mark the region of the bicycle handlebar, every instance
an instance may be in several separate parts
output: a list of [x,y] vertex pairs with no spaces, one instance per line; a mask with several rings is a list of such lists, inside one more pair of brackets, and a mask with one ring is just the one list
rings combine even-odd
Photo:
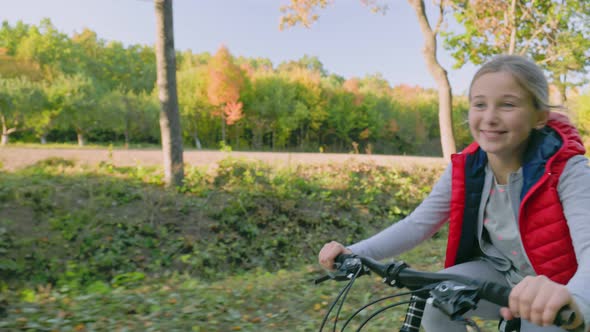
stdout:
[[[475,305],[480,298],[507,308],[511,288],[494,282],[484,281],[453,274],[424,272],[411,269],[403,262],[393,262],[385,264],[376,261],[370,258],[351,254],[340,254],[335,261],[336,273],[328,278],[339,280],[349,280],[352,273],[361,272],[357,275],[367,274],[372,271],[384,278],[384,282],[393,287],[406,288],[413,290],[423,289],[425,287],[432,287],[431,292],[437,292],[438,297],[453,296],[452,291],[467,293],[471,291],[471,295],[463,299],[466,303],[460,303],[452,308],[445,308],[445,299],[438,302],[438,307],[449,314],[462,314],[469,309],[464,305]],[[575,319],[575,314],[567,305],[559,310],[555,319],[554,324],[558,326],[571,324]],[[328,279],[323,278],[316,282],[321,282]]]

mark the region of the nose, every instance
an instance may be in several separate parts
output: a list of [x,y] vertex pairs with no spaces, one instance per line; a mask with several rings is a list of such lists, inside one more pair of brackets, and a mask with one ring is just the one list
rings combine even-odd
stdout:
[[492,124],[496,123],[498,119],[498,111],[494,106],[490,106],[486,108],[486,109],[483,113],[482,118],[485,123]]

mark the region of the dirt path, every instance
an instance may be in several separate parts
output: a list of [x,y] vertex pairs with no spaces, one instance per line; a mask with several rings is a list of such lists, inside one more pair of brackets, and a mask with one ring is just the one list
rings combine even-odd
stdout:
[[[445,165],[443,158],[404,156],[339,154],[325,153],[283,153],[261,152],[237,152],[203,151],[184,151],[184,162],[193,165],[215,167],[217,162],[229,156],[251,160],[257,160],[280,166],[287,166],[301,164],[316,164],[362,162],[372,162],[379,165],[390,166],[412,167],[413,165],[430,166]],[[21,168],[47,158],[56,157],[73,160],[82,163],[92,165],[111,160],[116,166],[153,165],[162,165],[162,152],[158,150],[135,149],[123,150],[113,150],[110,157],[108,149],[48,149],[13,147],[0,147],[0,165],[3,165],[3,169],[9,171]]]

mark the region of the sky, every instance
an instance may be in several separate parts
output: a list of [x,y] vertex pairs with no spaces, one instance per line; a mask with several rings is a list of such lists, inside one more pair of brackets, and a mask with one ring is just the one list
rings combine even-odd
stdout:
[[[428,88],[436,88],[435,83],[428,72],[422,55],[423,39],[413,10],[405,0],[382,0],[389,7],[385,15],[373,13],[358,0],[337,0],[327,9],[318,11],[320,18],[309,30],[300,25],[279,31],[280,6],[288,4],[289,0],[173,0],[175,46],[177,50],[190,50],[194,53],[209,52],[213,54],[221,45],[225,45],[234,56],[269,58],[275,66],[284,61],[297,60],[305,55],[317,56],[328,72],[348,78],[365,76],[380,73],[393,86],[400,84],[417,85]],[[101,39],[122,41],[125,45],[137,44],[155,45],[155,12],[152,0],[0,0],[0,21],[8,21],[12,26],[21,19],[24,23],[37,25],[44,18],[49,17],[58,30],[69,35],[87,28],[96,32]],[[448,52],[442,48],[439,39],[439,62],[447,69],[454,94],[465,94],[476,67],[469,66],[456,70],[452,68],[453,60]],[[432,1],[424,1],[428,6]]]

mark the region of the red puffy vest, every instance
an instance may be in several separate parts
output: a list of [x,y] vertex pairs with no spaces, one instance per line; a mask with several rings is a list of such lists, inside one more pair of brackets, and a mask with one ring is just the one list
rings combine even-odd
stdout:
[[[523,185],[519,215],[519,225],[522,244],[533,268],[538,275],[544,275],[556,282],[563,284],[567,283],[577,270],[577,262],[569,230],[557,190],[558,181],[568,160],[574,155],[586,153],[577,131],[569,122],[566,116],[556,113],[551,113],[544,134],[538,133],[532,134],[523,163]],[[487,156],[475,142],[460,153],[452,156],[452,189],[450,222],[445,267],[465,262],[480,254],[477,230],[477,219],[485,175],[485,166],[487,162]]]

